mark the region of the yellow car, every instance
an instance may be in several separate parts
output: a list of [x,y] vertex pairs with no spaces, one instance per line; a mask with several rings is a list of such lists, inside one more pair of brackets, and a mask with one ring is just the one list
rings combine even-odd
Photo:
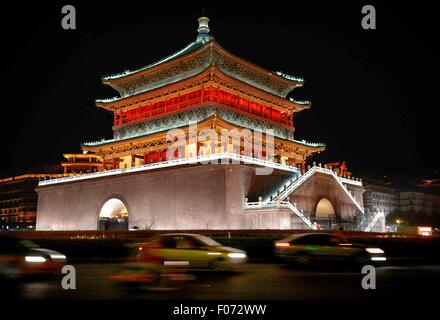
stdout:
[[155,237],[146,242],[139,245],[139,251],[138,262],[156,262],[168,266],[181,266],[190,269],[210,269],[218,271],[229,271],[236,270],[237,267],[247,261],[247,256],[245,251],[229,247],[223,246],[221,244],[206,236],[197,234],[181,233],[173,233],[169,234],[162,234]]

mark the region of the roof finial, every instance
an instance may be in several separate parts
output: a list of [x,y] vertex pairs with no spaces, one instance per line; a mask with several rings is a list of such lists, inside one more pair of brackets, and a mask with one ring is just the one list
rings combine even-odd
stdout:
[[198,33],[197,41],[202,41],[203,43],[208,42],[210,38],[209,33],[210,32],[209,25],[209,18],[205,17],[200,17],[198,20],[199,24],[198,31],[199,35]]

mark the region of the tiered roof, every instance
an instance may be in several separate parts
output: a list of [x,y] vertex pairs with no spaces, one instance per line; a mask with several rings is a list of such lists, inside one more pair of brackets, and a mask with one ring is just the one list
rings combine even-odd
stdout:
[[[261,106],[266,106],[283,115],[284,119],[292,119],[292,114],[311,107],[310,101],[296,101],[292,99],[287,99],[287,95],[294,89],[303,85],[304,79],[289,75],[279,71],[275,72],[267,70],[232,54],[219,45],[209,33],[208,18],[203,17],[199,19],[198,38],[178,51],[160,60],[139,69],[103,77],[102,82],[118,91],[120,96],[109,99],[96,100],[96,105],[109,111],[115,113],[114,139],[82,144],[84,150],[95,151],[95,147],[118,143],[122,143],[167,130],[165,123],[171,122],[173,114],[168,113],[163,115],[151,116],[146,120],[140,116],[138,121],[128,123],[116,121],[124,114],[132,111],[136,114],[137,110],[165,101],[172,101],[197,90],[203,92],[212,88],[217,89]],[[277,123],[275,136],[296,145],[301,145],[319,151],[324,149],[324,144],[314,144],[303,141],[294,141],[293,136],[293,124]],[[198,108],[216,107],[215,113],[221,116],[227,112],[220,112],[221,106],[216,106],[207,100],[205,104],[201,104]],[[257,115],[249,114],[255,121],[260,121],[259,125],[275,125],[268,119],[259,119]],[[247,115],[241,112],[241,122],[247,121],[253,128],[258,128]],[[236,115],[222,118],[228,123],[235,124]],[[199,113],[208,115],[199,121],[209,119],[209,113],[202,110]],[[149,126],[140,125],[140,123],[153,123]],[[236,111],[229,109],[232,113]],[[178,123],[173,124],[178,127]]]
[[[139,69],[108,76],[102,78],[103,83],[110,86],[119,92],[120,97],[96,101],[100,107],[104,107],[106,103],[117,101],[133,95],[150,91],[188,78],[198,74],[208,69],[215,69],[233,78],[270,93],[284,98],[295,88],[303,85],[304,79],[288,75],[279,71],[275,72],[267,70],[234,55],[223,48],[207,33],[199,33],[198,38],[180,50],[165,58]],[[203,17],[199,19],[199,23],[207,23],[208,19]],[[203,32],[210,32],[207,27]]]

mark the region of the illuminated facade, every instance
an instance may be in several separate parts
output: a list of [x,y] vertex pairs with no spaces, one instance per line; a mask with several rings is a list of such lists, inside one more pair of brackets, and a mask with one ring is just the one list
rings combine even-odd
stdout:
[[46,174],[28,174],[0,179],[0,230],[20,230],[35,229],[37,210],[37,194],[35,191],[39,182],[43,180],[63,177],[66,175],[60,174],[54,174],[48,173]]
[[[201,18],[197,40],[171,56],[138,70],[103,78],[103,83],[117,90],[120,96],[112,99],[97,100],[97,106],[112,112],[114,116],[114,139],[82,144],[83,150],[101,156],[106,169],[124,168],[168,160],[166,154],[172,142],[166,140],[167,131],[178,127],[186,131],[189,123],[197,124],[198,134],[206,128],[213,128],[220,134],[222,129],[273,130],[275,139],[276,161],[290,165],[302,163],[313,153],[324,150],[323,145],[294,140],[294,114],[311,107],[308,101],[297,101],[285,98],[292,90],[303,85],[303,79],[286,75],[280,72],[270,72],[233,55],[221,47],[209,34],[208,18]],[[186,143],[184,149],[185,156],[200,154],[200,143]],[[227,150],[231,151],[232,145],[229,141],[226,146],[219,144],[215,145],[216,150],[203,150],[205,155]],[[260,152],[265,157],[265,145]],[[243,145],[241,150],[233,152],[243,153]]]
[[[119,92],[119,97],[96,101],[96,105],[114,114],[113,138],[81,144],[84,154],[103,159],[95,172],[74,178],[60,179],[40,183],[37,228],[42,230],[107,229],[116,223],[131,229],[265,229],[316,228],[312,218],[316,213],[317,201],[324,197],[331,198],[336,205],[335,222],[349,218],[352,224],[362,213],[362,184],[351,177],[338,176],[331,169],[315,168],[307,171],[306,161],[309,156],[325,149],[324,145],[295,139],[294,114],[311,107],[310,102],[290,99],[286,96],[294,89],[303,85],[303,79],[278,72],[271,72],[242,59],[225,50],[209,34],[208,18],[202,17],[199,21],[198,35],[196,40],[174,54],[140,69],[102,78],[104,83]],[[314,183],[321,194],[311,197],[301,190]],[[270,174],[261,174],[258,169],[270,169]],[[113,204],[114,212],[108,212],[109,202]],[[338,189],[332,195],[329,188]],[[300,206],[311,212],[301,211]]]
[[104,170],[103,169],[103,163],[102,159],[99,155],[91,154],[63,154],[64,158],[66,158],[66,161],[62,162],[61,165],[65,174],[75,174],[90,173]]

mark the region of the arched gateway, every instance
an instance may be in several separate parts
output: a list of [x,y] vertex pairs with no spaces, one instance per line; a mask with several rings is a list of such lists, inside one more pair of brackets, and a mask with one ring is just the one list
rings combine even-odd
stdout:
[[322,198],[318,203],[317,205],[316,212],[316,217],[319,218],[327,218],[331,215],[335,215],[335,211],[333,206],[331,202],[326,198]]
[[326,198],[322,198],[318,203],[316,207],[315,217],[316,221],[321,227],[331,229],[336,217],[335,216],[336,213],[333,204]]
[[98,225],[98,230],[128,230],[128,211],[127,207],[121,199],[117,198],[111,198],[105,202],[101,209],[99,214]]

